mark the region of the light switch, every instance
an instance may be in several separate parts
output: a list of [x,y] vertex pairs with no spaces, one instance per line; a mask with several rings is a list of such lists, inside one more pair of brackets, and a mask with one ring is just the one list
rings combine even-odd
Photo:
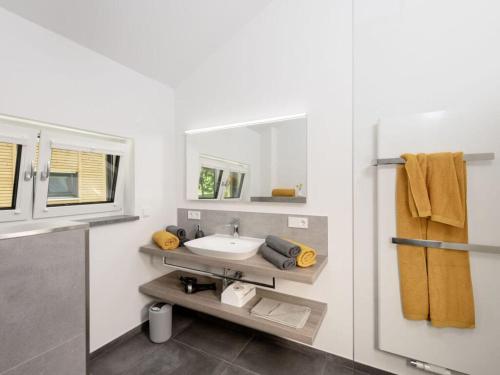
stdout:
[[307,229],[308,227],[308,218],[302,217],[295,217],[289,216],[288,219],[288,227],[292,228],[296,228]]
[[188,219],[195,220],[201,220],[201,212],[199,211],[194,211],[188,210]]

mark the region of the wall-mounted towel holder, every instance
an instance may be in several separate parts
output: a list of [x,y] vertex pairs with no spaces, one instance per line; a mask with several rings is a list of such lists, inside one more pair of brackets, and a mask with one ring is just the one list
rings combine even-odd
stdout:
[[432,240],[410,239],[406,238],[392,237],[392,244],[406,245],[420,247],[427,247],[440,249],[447,250],[452,250],[467,251],[487,253],[500,253],[500,247],[496,246],[482,245],[461,243],[457,243],[438,241]]
[[[446,250],[451,250],[468,251],[488,253],[500,253],[500,247],[484,245],[470,244],[445,242],[441,241],[429,240],[413,239],[393,237],[392,239],[392,243],[396,244],[420,247],[425,247],[436,248]],[[469,162],[474,161],[486,161],[495,159],[495,153],[476,153],[472,154],[464,154],[464,160]],[[373,162],[373,166],[399,164],[406,164],[405,160],[401,158],[388,158],[384,159],[377,159]]]
[[[495,153],[475,153],[473,154],[464,154],[464,160],[469,162],[472,161],[480,161],[495,160]],[[398,164],[404,164],[407,162],[401,158],[386,158],[384,159],[377,159],[373,162],[373,166],[385,165]]]

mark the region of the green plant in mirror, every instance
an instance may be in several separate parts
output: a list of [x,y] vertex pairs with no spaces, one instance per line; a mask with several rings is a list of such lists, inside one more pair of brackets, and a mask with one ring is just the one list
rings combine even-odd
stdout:
[[198,190],[198,195],[199,199],[216,199],[218,195],[219,188],[221,175],[222,175],[221,171],[213,168],[202,167],[200,172]]

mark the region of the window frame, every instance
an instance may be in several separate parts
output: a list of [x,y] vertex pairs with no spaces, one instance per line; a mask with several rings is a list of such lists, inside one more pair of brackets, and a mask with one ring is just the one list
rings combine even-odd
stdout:
[[[245,167],[237,168],[232,167],[225,170],[224,171],[223,179],[223,183],[221,183],[221,187],[223,191],[222,190],[221,200],[228,201],[233,201],[242,200],[245,194],[247,185],[247,180],[249,173],[247,168],[243,168]],[[226,198],[224,195],[228,182],[229,177],[231,172],[236,173],[243,174],[243,180],[240,192],[240,196],[236,198],[230,197]],[[225,174],[225,180],[224,178]]]
[[32,191],[34,171],[32,165],[35,153],[35,145],[39,132],[38,130],[20,127],[16,125],[6,119],[0,118],[0,142],[9,143],[21,146],[21,154],[18,162],[16,158],[16,163],[19,163],[19,172],[13,186],[13,193],[15,196],[14,208],[0,210],[0,222],[24,221],[31,218],[31,213]]
[[[63,132],[48,131],[42,130],[40,135],[39,150],[38,172],[36,178],[33,211],[33,219],[100,213],[123,211],[124,207],[124,186],[126,170],[128,163],[127,145],[123,143],[108,141],[89,136],[67,134]],[[53,148],[81,152],[89,152],[120,156],[120,159],[116,181],[114,200],[113,202],[52,206],[48,205],[48,194],[49,178],[42,178],[42,172],[50,170],[50,162]]]

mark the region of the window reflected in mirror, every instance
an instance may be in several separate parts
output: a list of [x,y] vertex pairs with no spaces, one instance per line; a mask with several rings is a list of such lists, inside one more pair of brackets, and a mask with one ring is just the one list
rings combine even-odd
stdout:
[[198,190],[198,199],[217,199],[220,187],[223,171],[215,168],[202,167],[200,173],[199,183]]
[[200,169],[198,187],[198,199],[203,200],[237,199],[241,199],[245,184],[245,175],[249,173],[249,169],[247,165],[234,160],[223,159],[209,155],[201,155],[199,159]]

